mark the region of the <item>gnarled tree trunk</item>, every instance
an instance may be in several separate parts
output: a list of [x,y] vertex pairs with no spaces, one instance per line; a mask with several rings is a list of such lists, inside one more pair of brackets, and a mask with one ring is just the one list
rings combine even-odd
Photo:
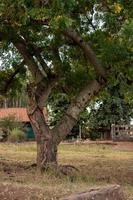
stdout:
[[37,165],[38,169],[42,169],[41,170],[47,167],[48,167],[49,164],[53,165],[57,164],[57,147],[56,143],[53,138],[53,136],[50,129],[48,127],[45,122],[44,114],[43,113],[43,109],[41,109],[38,107],[36,107],[35,110],[34,109],[31,113],[31,109],[30,112],[28,110],[28,115],[30,119],[31,124],[36,137],[37,147]]
[[[41,170],[48,167],[49,166],[53,165],[57,165],[57,145],[69,134],[73,127],[76,123],[80,114],[95,95],[99,93],[100,90],[104,87],[105,83],[100,83],[96,80],[90,82],[80,93],[77,97],[74,102],[71,102],[71,103],[67,110],[62,118],[53,129],[50,129],[47,124],[44,116],[43,109],[43,104],[46,99],[47,99],[47,95],[49,90],[45,88],[42,89],[41,85],[35,89],[31,86],[28,91],[29,102],[28,113],[33,130],[36,136],[37,148],[37,168]],[[42,97],[42,90],[44,95]]]
[[51,91],[51,87],[46,89],[46,91],[44,87],[44,93],[43,97],[41,94],[42,90],[42,87],[37,87],[37,89],[34,89],[32,85],[29,85],[28,88],[28,101],[29,99],[27,113],[29,117],[33,130],[35,134],[37,145],[37,168],[40,170],[42,170],[46,168],[50,165],[57,165],[57,146],[56,141],[53,136],[52,131],[48,126],[46,122],[46,121],[43,110],[44,109],[43,105],[48,93],[50,89]]

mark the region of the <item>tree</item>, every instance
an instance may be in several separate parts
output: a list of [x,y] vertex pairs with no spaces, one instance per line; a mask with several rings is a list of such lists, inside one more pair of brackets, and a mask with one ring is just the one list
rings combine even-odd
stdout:
[[88,124],[89,130],[91,137],[97,139],[94,137],[103,137],[106,139],[111,139],[111,125],[114,124],[119,125],[130,124],[131,119],[133,118],[133,101],[127,101],[120,89],[120,84],[117,84],[117,85],[107,88],[107,94],[102,97],[95,102],[92,106],[90,110],[89,117],[88,115],[89,120]]
[[[125,83],[132,82],[132,34],[133,26],[132,19],[133,15],[132,10],[132,1],[127,2],[125,1],[102,1],[94,0],[90,1],[86,0],[71,0],[65,1],[61,0],[47,1],[36,0],[32,1],[28,0],[2,0],[0,4],[0,20],[1,24],[0,31],[0,37],[2,49],[1,52],[1,57],[6,56],[4,65],[4,69],[9,69],[13,67],[15,75],[13,77],[9,72],[5,78],[10,77],[12,81],[17,79],[18,75],[22,75],[22,72],[25,68],[28,79],[28,115],[34,131],[36,135],[37,147],[37,165],[39,169],[43,169],[50,165],[57,164],[57,146],[67,135],[76,123],[80,114],[90,102],[96,96],[112,81],[117,81],[116,74],[121,73],[125,74]],[[64,114],[52,130],[46,124],[43,112],[43,108],[47,101],[50,94],[54,91],[59,92],[63,90],[68,94],[70,103]],[[8,87],[5,82],[3,88]],[[4,92],[2,88],[1,91]]]

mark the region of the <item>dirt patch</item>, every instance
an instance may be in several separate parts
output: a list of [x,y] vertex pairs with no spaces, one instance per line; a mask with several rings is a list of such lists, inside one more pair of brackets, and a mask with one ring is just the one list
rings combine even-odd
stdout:
[[[14,162],[7,160],[3,160],[5,161],[0,161],[0,175],[1,179],[0,180],[0,200],[54,200],[59,199],[58,195],[57,193],[52,191],[52,185],[50,188],[45,185],[45,181],[48,182],[48,180],[45,180],[45,174],[39,174],[36,172],[36,168],[34,167],[28,162],[18,163],[20,162]],[[43,182],[44,182],[45,187],[42,186]],[[46,179],[48,179],[47,176]]]
[[114,149],[122,150],[127,151],[132,151],[133,153],[133,142],[119,142],[115,143],[118,144],[114,146]]

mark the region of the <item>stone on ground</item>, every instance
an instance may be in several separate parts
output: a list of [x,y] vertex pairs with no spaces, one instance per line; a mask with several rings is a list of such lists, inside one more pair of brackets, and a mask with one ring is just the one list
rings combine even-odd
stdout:
[[90,189],[87,191],[86,192],[82,192],[76,193],[62,199],[63,200],[125,200],[123,192],[120,186],[118,185],[112,185],[110,186],[105,187],[101,188],[98,188]]

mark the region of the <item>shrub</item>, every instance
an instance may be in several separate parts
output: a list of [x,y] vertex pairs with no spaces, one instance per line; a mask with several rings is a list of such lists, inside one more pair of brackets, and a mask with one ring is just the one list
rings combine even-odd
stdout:
[[89,138],[92,140],[96,140],[101,138],[101,133],[97,131],[90,131],[89,134]]
[[4,118],[0,121],[0,128],[2,129],[3,135],[2,135],[5,141],[6,139],[7,141],[9,134],[10,136],[11,131],[16,128],[16,129],[20,129],[18,130],[22,129],[23,125],[22,123],[18,121],[14,115],[10,115]]
[[8,137],[8,141],[13,142],[21,142],[25,141],[26,137],[25,133],[21,130],[16,128],[14,128],[10,133],[10,135]]

